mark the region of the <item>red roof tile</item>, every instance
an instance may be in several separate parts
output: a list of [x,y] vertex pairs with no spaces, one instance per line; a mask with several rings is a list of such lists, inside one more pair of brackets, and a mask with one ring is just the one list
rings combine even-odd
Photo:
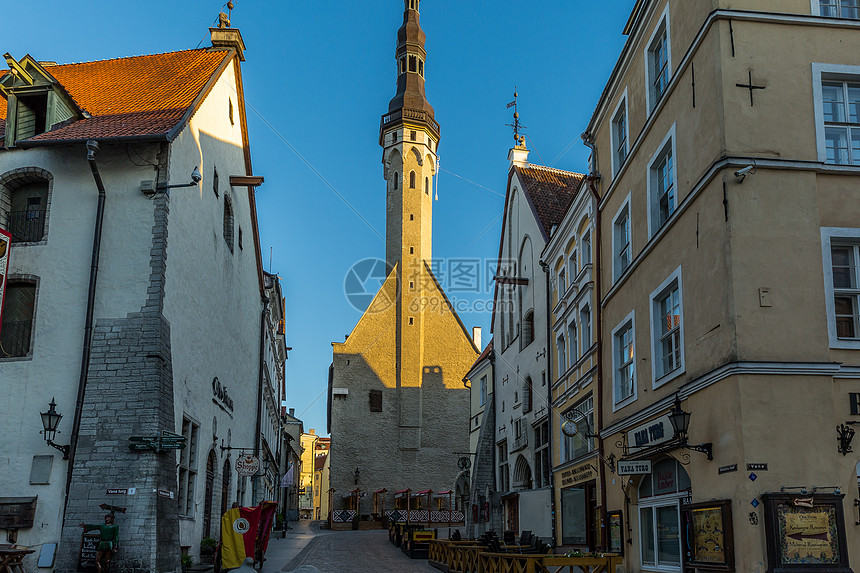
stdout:
[[321,471],[324,467],[326,459],[329,454],[324,455],[316,456],[314,462],[314,471]]
[[541,166],[531,165],[527,167],[515,167],[522,181],[526,192],[535,210],[544,235],[547,239],[553,227],[561,223],[581,184],[586,175]]
[[[229,53],[222,50],[198,49],[192,50],[82,63],[51,66],[46,69],[64,88],[80,108],[93,116],[32,138],[28,141],[77,140],[90,138],[101,139],[120,137],[151,136],[166,134],[178,124]],[[5,117],[5,106],[0,105],[2,112]]]

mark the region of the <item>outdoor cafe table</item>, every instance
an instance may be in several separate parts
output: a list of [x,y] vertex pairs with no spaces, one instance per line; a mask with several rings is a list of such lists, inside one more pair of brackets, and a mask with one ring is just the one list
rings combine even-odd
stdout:
[[24,573],[23,564],[23,560],[25,556],[34,553],[34,550],[19,548],[13,548],[9,546],[2,546],[0,549],[0,573]]

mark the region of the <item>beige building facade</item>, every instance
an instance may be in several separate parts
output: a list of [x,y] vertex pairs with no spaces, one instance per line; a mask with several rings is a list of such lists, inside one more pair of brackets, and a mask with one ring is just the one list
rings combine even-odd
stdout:
[[593,147],[592,175],[598,176],[603,399],[602,454],[608,469],[602,528],[606,547],[624,550],[626,571],[730,570],[749,572],[843,570],[860,565],[857,453],[850,451],[851,423],[860,421],[860,303],[858,253],[860,246],[860,49],[857,9],[844,0],[715,1],[641,0],[636,5],[624,33],[629,37],[583,139]]

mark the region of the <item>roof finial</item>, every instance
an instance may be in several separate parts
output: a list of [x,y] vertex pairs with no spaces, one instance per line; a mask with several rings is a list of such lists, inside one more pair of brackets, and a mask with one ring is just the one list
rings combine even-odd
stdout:
[[225,12],[220,12],[218,17],[219,21],[218,28],[230,28],[231,26],[232,11],[234,7],[234,3],[232,1],[228,1],[226,5],[228,10],[228,14],[223,13]]
[[514,139],[517,146],[525,146],[525,138],[520,135],[520,131],[527,129],[526,126],[522,125],[519,120],[518,105],[518,93],[515,85],[514,101],[506,105],[509,110],[512,106],[515,110],[513,117],[513,123],[506,125],[512,128],[514,133]]

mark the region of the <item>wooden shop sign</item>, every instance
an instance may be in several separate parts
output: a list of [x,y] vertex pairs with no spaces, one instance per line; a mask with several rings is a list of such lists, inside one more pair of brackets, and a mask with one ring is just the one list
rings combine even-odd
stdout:
[[244,476],[251,476],[256,474],[260,468],[260,460],[256,456],[249,454],[242,454],[237,458],[236,465],[236,470],[239,475]]
[[628,475],[641,475],[650,474],[652,471],[652,465],[650,460],[642,460],[640,461],[619,461],[617,465],[617,473],[619,476]]
[[0,500],[0,529],[11,529],[32,528],[34,523],[37,497],[2,497]]
[[596,479],[596,471],[591,462],[587,462],[563,471],[561,474],[562,487],[566,487],[589,481]]

